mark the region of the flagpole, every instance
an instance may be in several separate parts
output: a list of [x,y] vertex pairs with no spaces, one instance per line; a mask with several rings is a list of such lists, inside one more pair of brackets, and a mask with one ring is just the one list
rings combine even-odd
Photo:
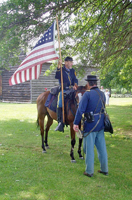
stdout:
[[[61,73],[61,84],[62,98],[62,107],[63,119],[63,123],[65,123],[64,109],[64,99],[63,86],[63,78],[62,67],[62,63],[60,67]],[[59,50],[59,54],[61,60],[61,53],[60,40],[59,29],[58,18],[56,14],[57,29],[58,33],[58,38]]]

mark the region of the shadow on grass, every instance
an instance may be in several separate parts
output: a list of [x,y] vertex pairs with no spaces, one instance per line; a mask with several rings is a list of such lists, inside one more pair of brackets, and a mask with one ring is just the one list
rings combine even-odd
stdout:
[[[109,199],[112,195],[112,199],[122,199],[122,195],[126,199],[130,199],[131,195],[131,185],[132,177],[131,173],[132,169],[131,160],[131,152],[132,144],[130,140],[122,140],[122,137],[117,138],[113,136],[113,139],[106,133],[106,142],[108,154],[109,166],[109,176],[107,177],[97,173],[97,169],[99,169],[99,164],[97,156],[95,156],[95,172],[93,178],[84,177],[83,172],[85,169],[85,162],[77,158],[77,143],[75,149],[77,164],[71,164],[69,155],[70,147],[70,142],[69,130],[67,127],[64,133],[55,132],[54,130],[56,123],[52,125],[49,135],[49,143],[52,147],[47,152],[47,154],[42,154],[40,131],[37,129],[35,121],[31,122],[27,120],[22,121],[17,119],[12,119],[7,121],[0,121],[0,143],[2,144],[0,147],[0,164],[1,168],[0,173],[1,177],[0,181],[1,187],[0,195],[2,200],[6,199],[23,200],[44,199],[48,200],[61,199],[82,199],[82,195],[86,199],[94,199],[104,199],[105,194],[105,199]],[[115,108],[108,109],[108,113],[112,113]],[[114,119],[114,115],[109,114],[113,120]],[[116,113],[120,116],[119,111]],[[100,198],[97,197],[100,193]]]
[[[29,122],[28,120],[24,120],[13,119],[6,121],[0,121],[0,143],[2,148],[5,147],[5,149],[11,149],[14,151],[15,146],[18,149],[25,148],[29,148],[36,151],[42,152],[42,146],[41,148],[42,142],[40,133],[40,129],[37,126],[36,122]],[[68,149],[68,154],[70,154],[71,141],[69,128],[67,128],[65,129],[65,133],[62,133],[54,131],[56,124],[56,123],[51,126],[51,127],[48,134],[48,143],[51,149],[56,148],[59,152],[59,148],[61,148],[63,147]],[[78,145],[78,141],[76,145],[77,147]]]

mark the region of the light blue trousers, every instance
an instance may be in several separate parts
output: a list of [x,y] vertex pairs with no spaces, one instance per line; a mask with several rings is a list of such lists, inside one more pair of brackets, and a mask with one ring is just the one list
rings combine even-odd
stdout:
[[[91,132],[88,136],[84,137],[83,141],[83,145],[84,153],[86,154],[85,161],[86,165],[86,169],[85,171],[89,174],[93,174],[94,172],[94,144],[96,147],[100,164],[100,167],[101,171],[106,172],[108,172],[108,165],[107,152],[106,147],[104,134],[104,130],[102,130],[98,132]],[[87,133],[84,134],[84,135],[85,136]]]

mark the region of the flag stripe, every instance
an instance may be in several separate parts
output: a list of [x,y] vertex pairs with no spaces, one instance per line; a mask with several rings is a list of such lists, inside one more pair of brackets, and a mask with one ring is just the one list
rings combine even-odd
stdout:
[[21,75],[22,82],[25,82],[24,71],[23,72],[22,70]]
[[21,73],[23,72],[20,72],[18,78],[19,78],[18,82],[21,83]]
[[[13,75],[9,81],[10,86],[11,85],[14,85],[20,83],[30,80],[38,79],[40,75],[42,67],[42,62],[43,63],[42,61],[41,66],[39,69],[38,66],[40,65],[35,66],[37,67],[37,72],[35,76],[35,78],[29,79],[29,69],[22,71],[21,76],[22,76],[21,80],[22,78],[22,81],[18,82],[16,78],[16,74]],[[45,60],[45,62],[53,60],[58,59],[58,56],[50,59]]]
[[39,61],[47,60],[48,57],[53,56],[54,58],[55,52],[56,51],[52,51],[52,52],[47,53],[39,55],[38,55],[27,61],[23,64],[22,68],[17,71],[18,72],[22,70],[24,68],[25,69],[29,67],[30,66],[31,68],[33,62],[33,66],[35,63],[35,66],[38,62],[39,64]]
[[48,48],[43,47],[45,48],[41,48],[37,50],[30,53],[21,64],[20,66],[22,66],[24,63],[32,58],[35,58],[33,57],[39,55],[44,54],[50,52],[54,50],[54,45],[50,45],[52,46],[48,46],[50,47]]
[[39,68],[39,66],[36,66],[35,67],[34,71],[35,69],[35,75],[34,79],[38,78],[37,77],[37,67]]
[[54,38],[55,27],[55,23],[53,23],[53,24],[46,32],[43,36],[38,42],[34,48],[31,52],[23,61],[19,67],[12,76],[9,81],[9,85],[13,85],[17,84],[30,80],[38,79],[40,75],[42,68],[42,64],[48,61],[54,60],[59,58],[57,53],[56,53],[54,45],[54,41],[55,37]]
[[[38,60],[35,61],[35,63],[36,65],[41,64],[45,62],[53,60],[58,59],[58,56],[52,54],[51,56],[49,55],[45,57],[45,61],[43,58],[44,57],[39,57]],[[24,70],[25,71],[25,76],[23,77],[27,77],[25,79],[25,81],[30,80],[32,79],[28,79],[28,75],[26,75],[26,71],[25,70],[28,70],[29,68],[30,66],[30,68],[34,66],[34,62],[32,61],[31,60],[30,65],[29,67],[28,64],[24,65],[25,66]],[[17,84],[21,82],[24,82],[24,80],[23,80],[19,82],[16,80],[16,76],[15,75],[13,83],[11,80],[12,84],[10,85],[14,85],[16,81],[16,85]],[[22,70],[22,69],[18,71],[17,70],[17,74],[21,72]],[[13,76],[14,76],[13,74],[12,78],[13,80]]]

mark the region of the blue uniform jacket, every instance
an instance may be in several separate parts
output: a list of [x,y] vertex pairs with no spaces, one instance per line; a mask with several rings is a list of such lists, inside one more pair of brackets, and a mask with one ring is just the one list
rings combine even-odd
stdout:
[[[64,65],[62,68],[63,77],[63,81],[64,89],[66,89],[66,87],[73,86],[74,86],[75,82],[78,86],[78,79],[76,78],[76,74],[74,69],[73,68],[69,70],[68,71]],[[55,73],[55,78],[59,80],[59,84],[61,85],[61,72],[60,68],[57,68],[56,75]]]
[[[102,107],[101,99],[100,101],[99,99],[99,97],[100,98],[98,94],[95,90],[96,88],[100,94],[104,101],[105,103],[105,97],[104,93],[100,91],[98,87],[94,87],[90,89],[90,91],[85,92],[79,104],[74,121],[75,126],[76,125],[80,125],[79,124],[82,118],[82,114],[93,111],[94,113],[95,110],[95,113],[94,118],[94,122],[89,122],[89,123],[85,121],[84,124],[84,133],[87,132],[91,131],[92,129],[96,124],[99,118],[99,113]],[[99,123],[98,124],[92,132],[99,131],[103,129],[104,127],[104,114],[101,114],[101,118]],[[99,102],[98,107],[97,104],[98,102],[98,100],[99,100]],[[96,105],[97,107],[97,110],[96,107]]]

